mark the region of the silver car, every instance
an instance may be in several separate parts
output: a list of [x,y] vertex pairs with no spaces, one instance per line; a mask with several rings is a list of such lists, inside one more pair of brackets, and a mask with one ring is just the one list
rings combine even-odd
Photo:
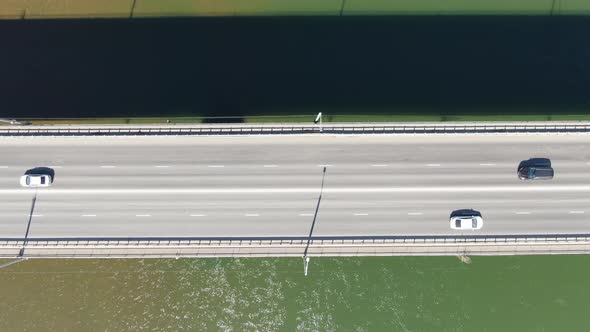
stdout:
[[52,182],[52,178],[50,175],[42,174],[27,174],[22,176],[21,175],[20,182],[21,186],[26,187],[34,188],[41,187],[46,187],[50,186]]

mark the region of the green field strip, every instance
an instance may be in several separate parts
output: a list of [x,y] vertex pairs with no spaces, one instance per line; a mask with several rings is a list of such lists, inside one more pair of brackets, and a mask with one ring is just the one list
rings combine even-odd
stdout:
[[562,0],[560,1],[556,1],[556,5],[558,13],[564,15],[586,15],[590,14],[590,0]]
[[2,0],[0,3],[0,18],[27,19],[50,18],[93,18],[95,17],[108,18],[129,17],[132,8],[133,0],[34,0]]
[[138,17],[223,16],[319,16],[348,15],[586,15],[590,14],[590,0],[499,0],[493,1],[475,0],[318,0],[134,0],[3,0],[0,3],[0,19],[78,18],[115,18]]
[[237,15],[250,16],[283,15],[336,15],[340,13],[341,5],[341,0],[268,0],[169,0],[165,1],[159,0],[137,0],[133,17],[152,16],[231,16]]
[[444,1],[430,0],[347,0],[344,9],[344,15],[359,14],[359,15],[408,14],[464,14],[468,15],[475,14],[483,14],[488,15],[495,14],[518,15],[549,14],[552,8],[553,0],[497,0],[493,1],[477,0],[448,0]]

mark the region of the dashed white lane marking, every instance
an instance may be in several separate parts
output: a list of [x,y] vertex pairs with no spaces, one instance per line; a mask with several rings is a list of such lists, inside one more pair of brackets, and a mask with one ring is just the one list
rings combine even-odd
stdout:
[[109,165],[103,165],[99,167],[103,168],[114,168],[117,166]]
[[426,166],[433,167],[438,167],[442,165],[438,164],[426,164]]
[[189,216],[194,217],[203,217],[207,215],[202,214],[192,214]]
[[388,165],[384,164],[375,164],[370,166],[374,167],[385,167]]
[[303,213],[301,214],[298,215],[300,216],[313,216],[313,214]]
[[35,217],[43,217],[43,215],[41,214],[33,214],[30,216]]
[[50,168],[61,168],[64,166],[53,165],[51,166],[47,166]]
[[82,217],[96,217],[96,215],[94,214],[84,214],[86,215],[82,215]]
[[321,164],[316,166],[320,167],[331,167],[334,165],[328,164]]
[[7,166],[0,166],[0,168],[4,169],[9,167]]
[[147,214],[139,214],[141,215],[136,215],[136,217],[151,217],[151,215]]
[[420,212],[409,212],[406,214],[413,216],[422,215],[422,213]]
[[516,212],[516,214],[521,215],[527,215],[531,214],[531,212],[525,211],[518,211],[520,212]]
[[255,217],[259,216],[259,214],[245,214],[246,217]]
[[368,216],[368,213],[355,213],[352,215],[357,216]]
[[157,165],[154,167],[159,168],[167,168],[170,166],[166,165]]
[[[428,187],[357,187],[325,188],[323,193],[444,193],[450,193],[497,192],[501,193],[514,192],[590,192],[590,185],[562,185],[548,186],[544,185],[536,186],[522,186],[456,186]],[[51,195],[70,194],[85,195],[92,194],[96,195],[101,194],[117,195],[140,194],[144,195],[153,194],[256,194],[297,193],[318,193],[318,188],[304,187],[302,188],[185,188],[170,188],[166,189],[158,188],[130,189],[131,188],[113,189],[59,189],[55,188],[50,190],[44,191],[44,194]],[[17,189],[0,189],[0,195],[15,195],[24,194],[29,195],[31,191],[27,188]]]
[[494,166],[497,164],[489,163],[481,163],[478,165],[483,166]]
[[223,165],[208,165],[209,168],[222,168],[226,166]]
[[569,211],[570,214],[584,214],[584,211]]
[[263,167],[268,168],[275,168],[280,166],[277,165],[263,165]]

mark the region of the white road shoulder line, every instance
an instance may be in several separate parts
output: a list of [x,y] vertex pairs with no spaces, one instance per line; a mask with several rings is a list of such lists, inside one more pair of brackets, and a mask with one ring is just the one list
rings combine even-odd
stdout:
[[569,211],[570,214],[584,214],[584,211]]
[[246,217],[255,217],[259,216],[259,214],[245,214]]
[[136,217],[151,217],[151,215],[147,214],[139,214],[141,215],[136,215]]
[[86,215],[82,215],[82,217],[96,217],[96,215],[92,214],[84,214]]
[[420,212],[409,212],[406,214],[413,216],[422,215],[422,213]]

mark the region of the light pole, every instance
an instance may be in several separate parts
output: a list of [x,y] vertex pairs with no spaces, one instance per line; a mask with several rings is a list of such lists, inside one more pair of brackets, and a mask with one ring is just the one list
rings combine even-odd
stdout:
[[319,131],[322,132],[322,112],[319,112],[316,117],[314,121],[314,124],[318,124],[319,121]]
[[19,251],[18,257],[14,260],[0,265],[0,269],[20,262],[29,259],[26,257],[24,257],[26,246],[27,246],[28,236],[30,229],[33,214],[37,197],[37,190],[35,189],[34,195],[32,200],[32,204],[30,209],[28,222],[27,225],[26,232],[23,240],[23,244],[20,250]]
[[0,118],[0,122],[8,123],[12,125],[22,125],[25,123],[20,122],[17,120],[16,119]]
[[14,264],[24,261],[25,261],[29,258],[20,257],[12,261],[2,264],[0,264],[0,269],[3,268],[7,267]]

